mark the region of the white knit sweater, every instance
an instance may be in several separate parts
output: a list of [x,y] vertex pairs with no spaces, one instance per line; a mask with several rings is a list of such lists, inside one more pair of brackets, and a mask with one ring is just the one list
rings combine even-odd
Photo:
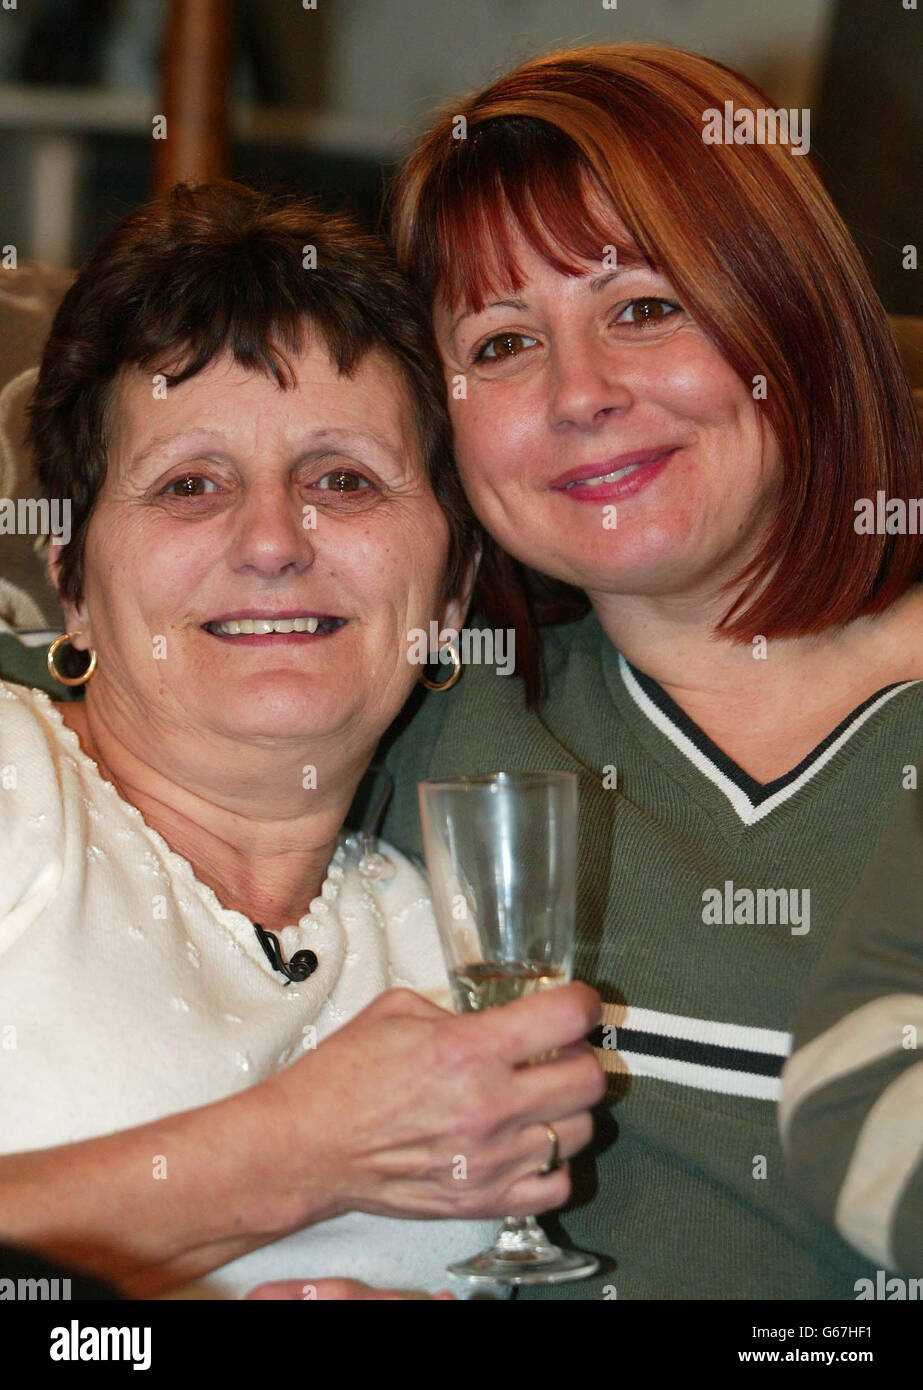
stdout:
[[[448,984],[425,882],[413,864],[389,846],[379,846],[396,869],[391,878],[370,882],[359,875],[355,841],[341,841],[321,891],[299,923],[277,934],[286,960],[301,947],[315,951],[319,966],[305,982],[290,985],[270,966],[247,916],[223,907],[213,891],[98,771],[47,695],[0,681],[0,1152],[26,1151],[100,1136],[220,1099],[263,1080],[303,1055],[313,1025],[319,1042],[391,985],[405,985],[450,1008]],[[179,1297],[238,1298],[266,1279],[348,1276],[379,1285],[466,1293],[444,1270],[447,1263],[488,1245],[497,1222],[409,1221],[352,1213],[306,1229],[237,1259],[181,1292]],[[151,1154],[151,1175],[169,1201],[169,1155]]]

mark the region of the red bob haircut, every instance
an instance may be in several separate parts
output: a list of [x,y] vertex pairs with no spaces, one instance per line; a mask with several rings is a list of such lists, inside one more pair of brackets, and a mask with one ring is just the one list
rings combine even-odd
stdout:
[[[478,312],[488,298],[522,289],[524,280],[510,250],[505,221],[512,215],[527,242],[562,274],[584,273],[574,258],[600,260],[614,230],[591,211],[594,192],[610,204],[632,239],[617,253],[641,257],[670,280],[687,308],[749,390],[758,375],[766,378],[765,414],[781,448],[784,474],[777,514],[760,551],[737,579],[735,599],[716,630],[734,640],[813,633],[889,607],[923,570],[923,536],[855,533],[856,500],[921,495],[921,433],[911,393],[886,316],[855,245],[810,162],[783,143],[704,143],[705,113],[730,101],[735,109],[772,110],[773,104],[755,85],[722,64],[665,46],[626,44],[572,50],[537,58],[445,110],[401,167],[390,196],[391,234],[400,264],[427,297]],[[523,568],[495,549],[485,565],[481,597],[489,615],[524,611]]]

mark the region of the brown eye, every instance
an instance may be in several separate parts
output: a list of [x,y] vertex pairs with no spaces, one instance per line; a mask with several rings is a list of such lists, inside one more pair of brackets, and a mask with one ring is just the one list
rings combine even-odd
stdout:
[[655,297],[631,300],[616,320],[616,323],[638,328],[660,326],[680,310],[680,306],[670,301]]
[[[168,484],[164,491],[173,495],[183,497],[191,497],[205,495],[199,486],[208,483],[215,489],[215,484],[200,475],[186,475]],[[172,489],[180,489],[173,493]]]
[[317,486],[323,490],[330,490],[341,493],[353,492],[361,490],[370,486],[368,480],[356,473],[346,470],[335,470],[318,480]]
[[483,361],[496,361],[516,357],[530,345],[536,343],[535,339],[522,334],[513,333],[499,335],[485,343],[476,355],[476,360]]

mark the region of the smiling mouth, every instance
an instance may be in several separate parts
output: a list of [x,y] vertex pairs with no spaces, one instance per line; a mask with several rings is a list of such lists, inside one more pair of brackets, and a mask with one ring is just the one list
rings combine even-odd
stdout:
[[278,619],[244,618],[207,622],[201,626],[204,630],[217,637],[233,639],[246,636],[269,637],[276,635],[317,636],[331,635],[346,623],[346,618],[327,615],[305,615]]
[[600,471],[596,472],[592,466],[575,469],[570,477],[566,474],[557,482],[551,484],[552,488],[565,492],[590,490],[621,483],[642,470],[664,462],[679,450],[680,445],[667,445],[662,447],[623,455],[623,462],[619,465],[615,459],[611,461],[614,466],[607,469],[604,463],[598,465]]
[[634,463],[606,474],[583,479],[577,479],[565,485],[562,491],[568,491],[578,486],[583,487],[593,487],[620,480],[646,466],[646,461],[641,463]]

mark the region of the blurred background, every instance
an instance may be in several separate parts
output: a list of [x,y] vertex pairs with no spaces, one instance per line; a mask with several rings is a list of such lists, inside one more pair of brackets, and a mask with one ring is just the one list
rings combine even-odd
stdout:
[[315,192],[329,207],[346,203],[366,222],[374,225],[387,172],[435,107],[539,51],[591,42],[638,40],[668,42],[728,62],[762,85],[777,106],[810,106],[812,148],[835,199],[867,257],[886,307],[897,314],[923,313],[919,274],[901,268],[901,247],[918,241],[923,142],[923,18],[914,0],[564,0],[172,0],[0,0],[0,129],[4,153],[0,175],[0,244],[14,244],[20,257],[73,267],[119,216],[150,193],[160,153],[151,131],[155,114],[176,115],[176,101],[228,106],[230,136],[224,157],[228,174],[256,185],[288,185]]

